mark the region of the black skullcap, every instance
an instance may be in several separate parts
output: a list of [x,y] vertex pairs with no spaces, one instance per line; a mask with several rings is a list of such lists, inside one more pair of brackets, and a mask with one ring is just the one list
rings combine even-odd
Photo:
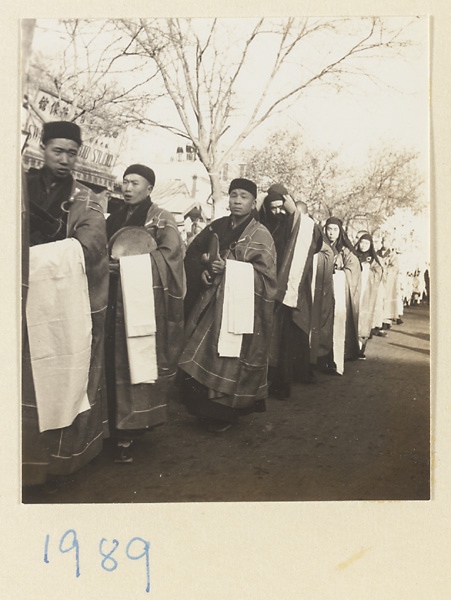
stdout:
[[284,202],[285,200],[284,195],[280,194],[273,191],[269,192],[267,196],[265,197],[264,202],[269,205],[273,202],[277,201],[281,201]]
[[123,175],[123,179],[129,174],[137,174],[143,177],[148,181],[150,185],[155,186],[155,175],[154,171],[150,168],[144,165],[138,164],[131,164],[125,171]]
[[326,222],[325,225],[326,228],[329,225],[338,225],[342,231],[343,229],[343,225],[342,221],[338,218],[334,217],[329,217]]
[[367,240],[371,242],[373,242],[372,237],[369,233],[365,233],[359,238],[359,242],[363,240]]
[[233,190],[238,189],[242,189],[249,192],[255,199],[257,196],[257,187],[255,183],[247,179],[243,178],[238,178],[233,180],[230,184],[228,193],[230,194]]
[[268,190],[268,195],[275,194],[277,194],[281,196],[289,194],[288,190],[281,184],[276,183],[276,184],[271,185],[269,189]]
[[47,141],[58,138],[65,139],[69,139],[75,141],[80,147],[82,144],[80,127],[75,123],[67,121],[55,121],[53,122],[48,122],[43,124],[42,143],[45,145]]

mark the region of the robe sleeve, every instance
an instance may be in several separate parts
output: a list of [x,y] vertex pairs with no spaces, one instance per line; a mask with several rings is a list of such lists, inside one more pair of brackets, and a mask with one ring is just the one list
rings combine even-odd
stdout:
[[185,314],[185,318],[188,317],[202,289],[201,279],[201,273],[205,270],[205,266],[201,262],[201,257],[208,249],[208,245],[211,233],[210,227],[205,227],[193,240],[188,247],[184,261],[186,274],[187,289],[184,306]]
[[74,196],[74,204],[70,210],[68,226],[68,236],[78,240],[82,247],[84,256],[91,301],[91,311],[95,312],[105,308],[107,304],[109,272],[108,262],[106,228],[104,215],[93,194],[87,191],[83,190]]
[[347,286],[354,312],[354,314],[358,314],[358,310],[360,301],[361,277],[361,269],[360,262],[356,255],[348,249],[344,248],[342,253],[343,261],[343,269],[345,273]]
[[238,254],[237,259],[252,263],[254,271],[254,335],[244,335],[241,358],[249,365],[260,366],[267,364],[268,358],[268,349],[270,345],[275,298],[277,289],[276,254],[273,238],[263,225],[259,225],[251,242],[244,251],[237,247]]
[[167,211],[162,211],[154,217],[151,216],[152,210],[151,206],[145,227],[154,237],[158,247],[150,252],[151,256],[155,262],[158,269],[165,293],[168,320],[178,322],[183,321],[183,300],[186,290],[186,282],[183,264],[183,253],[182,242],[174,217]]

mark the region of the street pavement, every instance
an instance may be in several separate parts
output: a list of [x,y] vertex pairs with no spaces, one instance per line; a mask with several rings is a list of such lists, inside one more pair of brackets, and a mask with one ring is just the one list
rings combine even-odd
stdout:
[[386,338],[373,338],[367,346],[367,360],[346,363],[344,377],[318,373],[316,385],[295,384],[290,401],[268,397],[266,412],[243,417],[238,424],[222,434],[207,433],[186,411],[175,388],[170,402],[168,423],[155,429],[136,441],[134,462],[130,464],[114,464],[112,444],[107,440],[102,454],[58,488],[31,488],[24,491],[23,501],[27,503],[131,503],[253,501],[423,500],[429,499],[430,435],[429,353],[429,309],[423,304],[406,309],[402,325],[393,325]]

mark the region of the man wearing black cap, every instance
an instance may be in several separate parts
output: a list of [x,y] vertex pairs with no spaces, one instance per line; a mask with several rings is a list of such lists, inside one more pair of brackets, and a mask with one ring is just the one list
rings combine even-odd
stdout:
[[[26,180],[29,198],[30,280],[27,309],[27,335],[24,345],[23,392],[23,485],[43,484],[52,476],[68,475],[76,471],[97,455],[102,447],[103,430],[101,398],[104,328],[108,289],[108,266],[105,218],[93,192],[75,180],[71,174],[82,142],[80,128],[74,122],[58,121],[43,124],[42,145],[44,165],[40,170],[29,170]],[[88,354],[85,365],[87,373],[79,396],[83,398],[72,421],[63,408],[70,391],[76,398],[77,392],[74,377],[79,369],[76,347],[79,342],[77,328],[70,325],[73,320],[64,310],[77,310],[77,306],[68,309],[60,303],[59,293],[64,287],[64,281],[81,272],[80,286],[87,297]],[[39,323],[41,313],[43,320],[48,321],[50,346],[46,351],[53,356],[53,372],[38,361],[41,339],[34,340],[34,319]],[[53,428],[43,425],[43,409],[53,405],[61,411],[61,422],[67,425]],[[42,277],[49,277],[44,286],[32,293],[33,281],[42,281]],[[66,317],[68,326],[57,328]],[[70,289],[65,300],[70,302]],[[73,354],[73,363],[67,357]],[[38,270],[33,275],[32,266]]]
[[311,327],[313,256],[321,249],[322,241],[321,230],[308,215],[303,205],[298,208],[285,187],[280,184],[274,184],[269,189],[260,212],[260,221],[267,226],[274,239],[277,252],[278,282],[273,329],[270,350],[270,365],[271,391],[280,398],[289,398],[291,393],[291,384],[294,378],[303,383],[314,383],[315,379],[310,366],[310,356],[309,339]]
[[[267,229],[254,219],[257,191],[255,182],[241,178],[232,181],[229,187],[229,208],[232,215],[215,220],[193,240],[187,250],[185,262],[188,287],[185,314],[188,318],[185,330],[186,343],[179,361],[186,405],[189,412],[197,416],[210,432],[219,433],[228,430],[240,415],[265,410],[265,399],[267,395],[267,352],[271,331],[274,297],[276,289],[276,259],[274,243]],[[242,317],[249,318],[250,329],[238,325]],[[221,344],[228,338],[231,347]],[[236,278],[230,274],[241,272]],[[233,299],[226,303],[226,296]],[[254,287],[250,291],[249,282]]]
[[[155,173],[151,168],[140,164],[133,164],[126,169],[123,176],[123,186],[124,204],[108,218],[106,225],[110,248],[114,250],[114,240],[127,233],[123,228],[133,227],[146,228],[153,240],[149,254],[152,278],[153,299],[148,300],[154,304],[156,327],[156,355],[150,356],[156,363],[157,376],[153,382],[143,381],[132,383],[133,358],[128,349],[127,324],[124,318],[124,290],[123,263],[110,259],[111,274],[106,333],[106,372],[110,427],[117,442],[115,462],[130,463],[133,459],[132,443],[134,439],[153,427],[166,421],[168,385],[175,372],[177,360],[183,340],[183,300],[185,289],[182,242],[174,216],[168,211],[157,206],[150,198],[155,182]],[[126,251],[130,255],[143,253],[130,248]],[[142,312],[148,311],[148,307],[144,306]]]

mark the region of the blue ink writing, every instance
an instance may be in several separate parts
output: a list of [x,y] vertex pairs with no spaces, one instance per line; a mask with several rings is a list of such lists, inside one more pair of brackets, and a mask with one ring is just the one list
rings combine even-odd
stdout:
[[[113,571],[117,568],[118,564],[116,560],[112,556],[113,552],[118,548],[119,542],[115,539],[111,540],[114,546],[112,550],[105,555],[102,549],[103,545],[107,540],[103,537],[99,545],[99,550],[100,554],[104,557],[101,563],[102,568],[109,572]],[[107,560],[113,564],[109,567],[105,564]]]
[[[143,558],[145,555],[146,559],[146,573],[147,579],[146,592],[149,593],[150,591],[150,584],[149,561],[149,550],[150,546],[149,542],[148,542],[143,539],[139,537],[134,537],[136,538],[131,539],[127,546],[126,551],[127,557],[133,560],[137,560]],[[131,546],[135,542],[142,542],[144,549],[141,554],[132,556],[129,551]]]
[[48,556],[48,549],[49,539],[49,535],[47,535],[46,538],[45,546],[44,557],[44,562],[48,564],[49,563]]
[[[59,547],[60,552],[65,553],[75,549],[76,563],[76,577],[80,577],[79,560],[79,545],[76,533],[74,529],[68,529],[62,537],[60,542]],[[65,542],[66,538],[69,534],[72,534],[72,545],[65,549],[63,549],[63,543]]]
[[[150,546],[149,542],[140,537],[134,537],[128,543],[126,547],[126,557],[132,560],[137,560],[145,558],[146,572],[146,592],[150,593],[150,569],[149,565],[150,561],[149,554]],[[111,572],[117,569],[119,561],[112,557],[119,545],[119,541],[113,538],[110,542],[105,538],[101,538],[99,545],[99,552],[102,558],[100,565],[105,571]],[[69,529],[62,536],[59,543],[59,551],[64,554],[74,550],[76,567],[75,574],[77,578],[80,576],[80,546],[75,529]],[[45,538],[44,553],[44,561],[47,565],[50,561],[49,556],[50,535],[48,533]],[[110,549],[106,552],[106,546],[110,544]]]

